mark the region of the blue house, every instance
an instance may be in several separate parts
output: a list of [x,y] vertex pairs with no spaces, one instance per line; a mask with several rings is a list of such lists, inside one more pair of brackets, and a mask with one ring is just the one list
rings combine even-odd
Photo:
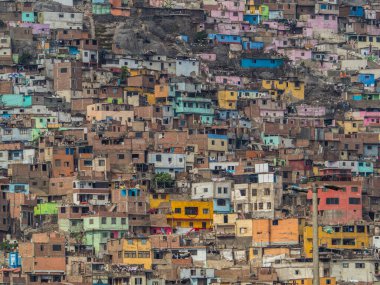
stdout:
[[231,202],[229,198],[214,198],[213,201],[213,205],[214,213],[230,213],[231,211]]
[[361,176],[368,176],[374,173],[373,163],[372,162],[368,162],[360,161],[362,162],[358,162],[358,175]]
[[261,23],[262,19],[262,16],[260,15],[254,14],[250,15],[252,14],[247,14],[243,16],[243,20],[249,22],[249,24],[253,25],[257,25]]
[[246,42],[243,42],[243,49],[246,50],[260,50],[264,48],[264,42],[259,42],[250,41]]
[[244,68],[268,68],[273,69],[282,67],[284,64],[284,59],[280,59],[276,58],[277,59],[263,58],[255,58],[257,59],[250,58],[246,58],[241,60],[241,67]]
[[364,74],[359,74],[358,79],[359,82],[364,84],[365,87],[371,87],[375,86],[375,76],[374,74],[370,74],[366,73]]
[[364,8],[361,6],[350,6],[349,15],[349,16],[356,17],[364,17]]
[[215,43],[228,44],[240,44],[241,42],[241,37],[237,35],[233,35],[217,34],[209,34],[208,37],[209,40]]
[[239,113],[237,110],[219,110],[218,117],[218,119],[223,120],[225,120],[231,118],[237,118]]

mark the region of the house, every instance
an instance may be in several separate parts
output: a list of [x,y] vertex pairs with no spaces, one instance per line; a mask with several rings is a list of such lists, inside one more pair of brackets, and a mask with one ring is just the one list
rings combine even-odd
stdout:
[[208,229],[212,227],[213,217],[213,201],[188,201],[170,200],[170,213],[166,215],[168,223],[172,228],[204,229]]
[[242,68],[269,68],[267,69],[279,68],[283,66],[284,64],[284,59],[278,59],[280,58],[275,59],[259,58],[255,59],[251,58],[243,58],[240,64]]
[[[318,227],[319,235],[319,246],[329,249],[365,249],[369,247],[369,229],[367,225],[338,225],[327,227]],[[304,242],[304,250],[307,257],[312,257],[312,226],[305,226],[303,234]]]

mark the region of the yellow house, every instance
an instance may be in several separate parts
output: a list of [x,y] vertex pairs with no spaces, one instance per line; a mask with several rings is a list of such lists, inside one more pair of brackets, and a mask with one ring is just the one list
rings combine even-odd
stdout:
[[213,218],[213,201],[181,201],[178,200],[174,201],[170,201],[171,213],[167,215],[167,220],[168,224],[172,227],[195,228],[195,229],[206,228],[212,228]]
[[238,95],[238,91],[228,90],[222,90],[218,91],[218,104],[219,108],[227,110],[236,110],[237,104]]
[[344,128],[344,134],[349,134],[358,133],[362,131],[363,131],[363,120],[346,120],[344,121],[337,121],[337,125],[338,125]]
[[[312,285],[313,282],[312,278],[305,278],[303,279],[292,279],[286,284],[293,285]],[[334,277],[321,277],[320,280],[320,285],[336,285],[336,278]]]
[[[347,225],[343,226],[319,227],[319,245],[330,249],[357,249],[368,248],[369,246],[368,226],[362,225]],[[306,257],[311,258],[312,256],[312,227],[307,225],[304,229],[304,249]]]
[[275,90],[279,96],[282,92],[282,95],[283,99],[287,98],[291,101],[303,100],[304,99],[305,87],[305,83],[300,81],[294,80],[263,80],[262,83],[262,87],[267,90],[271,91]]
[[150,194],[149,198],[150,208],[153,209],[158,209],[162,203],[169,202],[170,200],[170,194]]
[[123,239],[123,245],[122,247],[123,251],[122,264],[139,265],[143,265],[145,269],[152,269],[152,256],[151,252],[152,248],[149,238],[143,238],[133,237],[129,238]]

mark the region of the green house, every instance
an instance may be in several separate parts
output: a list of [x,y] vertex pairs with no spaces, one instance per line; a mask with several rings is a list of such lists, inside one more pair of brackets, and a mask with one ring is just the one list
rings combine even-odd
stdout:
[[46,215],[57,215],[58,213],[58,205],[59,204],[55,203],[47,202],[49,203],[44,203],[36,205],[34,208],[34,214],[35,216]]
[[111,12],[111,5],[109,4],[93,4],[92,7],[92,13],[96,15],[103,15],[110,14]]
[[[91,246],[95,249],[95,253],[98,254],[105,246],[108,240],[112,238],[116,238],[123,237],[124,233],[128,231],[128,219],[126,215],[121,214],[115,215],[115,213],[101,213],[103,216],[87,216],[83,217],[84,245]],[[109,217],[104,216],[108,214]]]

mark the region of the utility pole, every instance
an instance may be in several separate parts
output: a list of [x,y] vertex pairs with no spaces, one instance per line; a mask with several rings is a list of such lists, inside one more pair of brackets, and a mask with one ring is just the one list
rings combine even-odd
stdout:
[[319,270],[319,245],[318,224],[318,189],[316,183],[313,183],[312,190],[312,201],[313,213],[312,217],[313,229],[313,285],[320,285]]

